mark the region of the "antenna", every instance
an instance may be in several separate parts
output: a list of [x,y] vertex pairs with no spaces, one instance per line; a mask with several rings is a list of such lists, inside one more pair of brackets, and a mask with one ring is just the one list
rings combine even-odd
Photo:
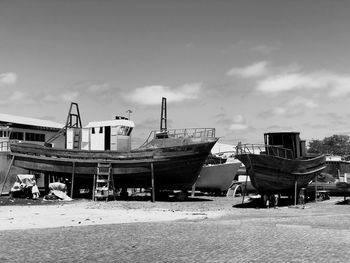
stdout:
[[129,109],[125,112],[128,113],[128,118],[130,121],[130,114],[133,113],[132,110]]

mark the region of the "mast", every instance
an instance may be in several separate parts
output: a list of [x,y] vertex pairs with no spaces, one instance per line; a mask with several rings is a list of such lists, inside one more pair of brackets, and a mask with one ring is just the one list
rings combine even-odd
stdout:
[[166,98],[164,97],[162,97],[161,114],[160,128],[160,132],[166,132],[167,130],[167,107]]

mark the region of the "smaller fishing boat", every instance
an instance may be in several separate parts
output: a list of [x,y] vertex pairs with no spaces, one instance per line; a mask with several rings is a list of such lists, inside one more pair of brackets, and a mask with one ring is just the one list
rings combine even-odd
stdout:
[[246,167],[248,174],[253,185],[264,200],[268,200],[275,194],[285,194],[290,196],[294,195],[296,197],[301,188],[305,188],[309,183],[313,179],[325,169],[325,155],[314,155],[306,153],[305,141],[300,140],[299,132],[277,132],[275,133],[264,133],[264,140],[265,144],[261,145],[243,144],[238,144],[236,148],[237,152],[236,158],[243,162]]

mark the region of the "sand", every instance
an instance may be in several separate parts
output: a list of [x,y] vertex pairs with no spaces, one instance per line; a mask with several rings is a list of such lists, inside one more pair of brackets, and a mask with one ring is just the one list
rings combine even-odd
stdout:
[[175,210],[171,208],[163,208],[157,205],[151,206],[146,202],[145,208],[141,208],[139,205],[135,208],[135,203],[126,206],[122,206],[114,202],[101,204],[90,202],[83,202],[61,203],[46,205],[26,205],[0,206],[0,230],[30,229],[33,228],[48,228],[108,224],[132,223],[139,222],[153,222],[183,220],[195,220],[219,217],[225,215],[225,211],[209,211]]

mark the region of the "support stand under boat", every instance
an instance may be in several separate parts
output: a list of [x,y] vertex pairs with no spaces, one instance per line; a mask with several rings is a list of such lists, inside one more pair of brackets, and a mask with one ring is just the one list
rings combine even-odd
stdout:
[[151,198],[151,202],[155,202],[155,190],[154,175],[154,166],[152,161],[151,163],[151,183],[152,189]]
[[9,176],[10,171],[13,164],[13,163],[15,156],[12,156],[12,158],[6,173],[4,181],[1,189],[0,196],[2,195],[3,191],[4,188],[6,183]]

